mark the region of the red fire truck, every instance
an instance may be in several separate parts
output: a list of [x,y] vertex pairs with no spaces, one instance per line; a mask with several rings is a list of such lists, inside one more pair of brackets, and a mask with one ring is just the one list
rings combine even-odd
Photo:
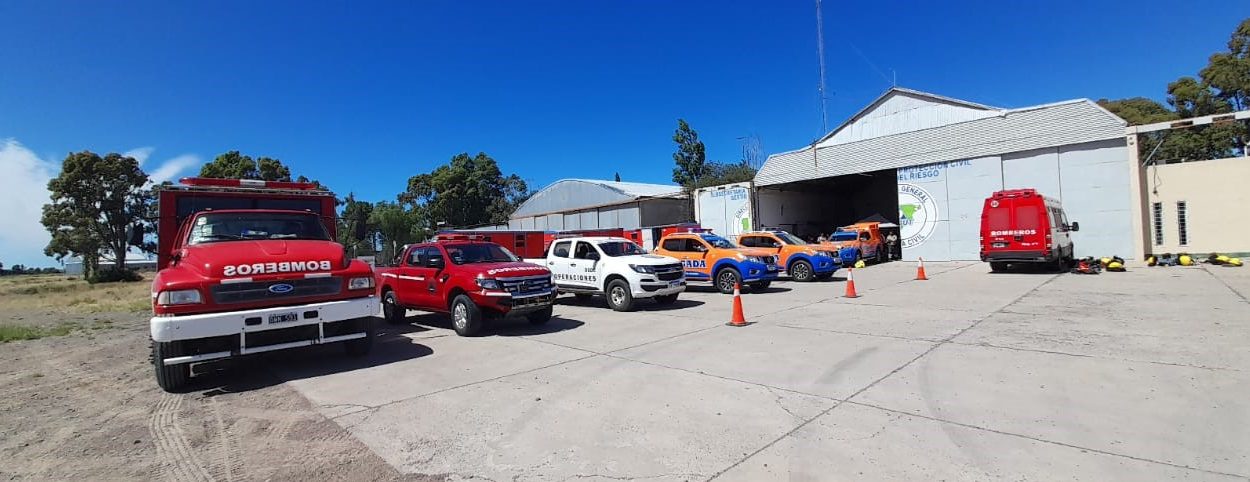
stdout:
[[342,245],[336,243],[335,196],[311,183],[195,178],[183,178],[180,184],[159,190],[158,271],[152,283],[152,306],[154,314],[150,321],[153,360],[157,382],[165,391],[177,391],[189,381],[192,363],[317,344],[343,342],[350,355],[368,354],[373,342],[373,316],[379,311],[372,272],[367,263],[349,258]]

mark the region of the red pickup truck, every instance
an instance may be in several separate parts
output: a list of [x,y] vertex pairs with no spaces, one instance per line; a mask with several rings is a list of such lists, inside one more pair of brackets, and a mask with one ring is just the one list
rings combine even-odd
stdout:
[[552,305],[557,292],[548,268],[525,262],[495,243],[465,239],[450,239],[438,242],[416,244],[406,248],[396,267],[376,268],[378,292],[382,301],[384,318],[391,323],[403,323],[407,309],[446,313],[450,314],[453,327],[459,336],[471,336],[480,331],[484,318],[501,318],[510,314],[524,316],[533,324],[544,324],[552,317]]

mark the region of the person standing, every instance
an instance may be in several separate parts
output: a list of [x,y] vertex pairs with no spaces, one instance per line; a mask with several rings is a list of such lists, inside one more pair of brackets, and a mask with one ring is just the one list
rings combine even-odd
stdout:
[[898,241],[898,236],[894,231],[890,231],[886,236],[887,252],[887,259],[892,260],[897,259],[895,247]]

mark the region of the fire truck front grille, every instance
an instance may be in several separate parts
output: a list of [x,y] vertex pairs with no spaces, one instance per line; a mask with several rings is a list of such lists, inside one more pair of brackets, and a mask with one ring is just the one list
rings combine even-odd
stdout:
[[221,284],[212,287],[212,295],[215,302],[221,304],[228,304],[269,301],[338,294],[342,288],[341,278],[334,277],[285,280]]
[[656,266],[656,272],[657,278],[663,281],[671,281],[681,279],[684,273],[682,265],[678,264]]
[[550,277],[545,275],[520,278],[501,278],[499,280],[504,290],[515,295],[524,295],[528,294],[549,291],[552,287]]

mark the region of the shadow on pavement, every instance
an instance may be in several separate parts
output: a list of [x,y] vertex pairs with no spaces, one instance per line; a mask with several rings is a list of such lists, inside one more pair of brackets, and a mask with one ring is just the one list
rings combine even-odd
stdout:
[[372,349],[368,355],[357,357],[347,356],[343,342],[284,350],[195,365],[191,368],[194,376],[187,388],[186,392],[200,392],[209,397],[217,395],[249,391],[273,386],[288,381],[345,372],[420,358],[434,353],[431,348],[405,336],[409,333],[429,331],[428,328],[412,325],[386,325],[382,318],[375,319],[377,331]]
[[[684,299],[679,296],[678,300],[666,305],[659,303],[652,299],[642,298],[634,300],[633,311],[665,311],[695,307],[704,304],[702,301]],[[557,307],[562,306],[596,308],[611,311],[602,295],[588,298],[579,298],[571,296],[562,296],[557,298],[555,303]]]

